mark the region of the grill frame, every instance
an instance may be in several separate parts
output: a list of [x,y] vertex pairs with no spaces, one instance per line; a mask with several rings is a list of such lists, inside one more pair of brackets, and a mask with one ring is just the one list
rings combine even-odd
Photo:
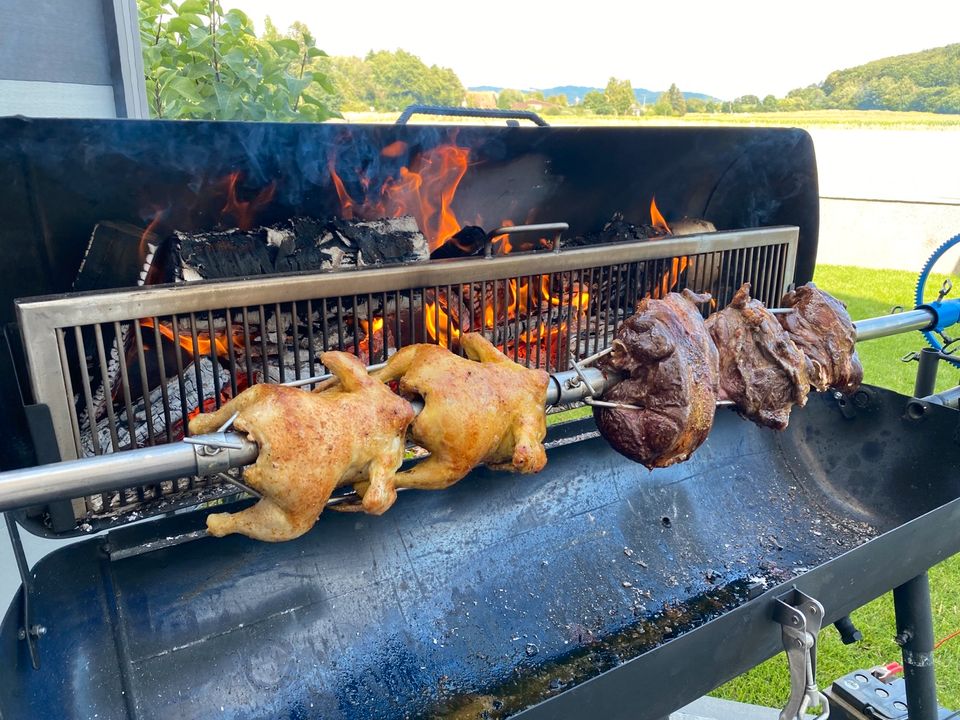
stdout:
[[[55,436],[62,460],[83,456],[74,393],[78,386],[88,393],[92,389],[84,367],[83,378],[72,378],[65,336],[92,325],[99,335],[104,324],[119,329],[120,323],[133,323],[139,335],[156,334],[139,326],[136,319],[170,316],[212,317],[212,311],[233,312],[256,305],[280,309],[281,305],[351,297],[386,297],[388,293],[410,291],[411,301],[418,290],[422,302],[428,290],[470,283],[493,283],[493,298],[506,293],[507,280],[567,274],[571,278],[589,271],[592,286],[595,269],[607,274],[607,298],[600,300],[589,319],[595,324],[591,352],[597,350],[602,312],[605,338],[615,332],[625,310],[620,301],[612,308],[608,290],[633,263],[653,263],[655,277],[680,257],[709,259],[702,265],[692,261],[691,268],[708,267],[708,273],[695,272],[681,285],[701,290],[706,275],[730,288],[746,280],[753,282],[758,297],[774,307],[793,280],[799,231],[795,226],[781,226],[671,238],[659,241],[578,247],[559,252],[516,253],[500,257],[444,260],[335,273],[316,273],[157,286],[107,292],[82,293],[17,300],[17,310],[34,400],[50,407]],[[162,511],[235,493],[231,488],[190,481],[185,488],[176,483],[171,493],[158,491],[154,499],[173,497],[202,488],[212,492],[191,496],[181,503],[165,504]],[[135,510],[145,503],[143,487],[120,491],[117,515]],[[121,361],[122,380],[127,391],[115,415],[130,414],[130,372]],[[77,522],[91,520],[91,512],[82,498],[72,502]],[[112,431],[117,427],[111,403],[106,402]],[[580,331],[579,320],[570,321],[569,331]],[[721,294],[716,299],[720,307],[730,300]],[[231,353],[231,381],[235,380],[234,359]],[[181,381],[190,368],[177,368]],[[114,451],[122,452],[126,447],[118,447],[114,431]],[[548,370],[563,369],[558,348],[558,366]],[[136,514],[122,520],[143,517]],[[134,373],[131,382],[140,382]]]

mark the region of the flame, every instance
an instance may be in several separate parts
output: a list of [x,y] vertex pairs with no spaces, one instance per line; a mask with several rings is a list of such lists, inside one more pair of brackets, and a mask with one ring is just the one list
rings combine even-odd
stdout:
[[654,196],[651,200],[650,210],[651,224],[656,228],[663,230],[668,234],[672,234],[672,231],[657,207]]
[[[509,234],[505,234],[503,235],[495,236],[492,240],[494,247],[494,253],[498,255],[508,254],[513,251],[513,247],[511,243]],[[500,222],[500,227],[511,227],[516,224],[510,219],[505,219]]]
[[[662,298],[672,290],[679,282],[681,273],[687,268],[689,261],[687,255],[672,259],[670,269],[664,273],[659,283],[654,289],[653,298]],[[672,231],[657,207],[655,197],[651,199],[650,212],[652,226],[665,231],[668,235],[672,235]]]
[[162,219],[166,211],[163,209],[158,209],[155,212],[148,225],[143,232],[139,240],[138,253],[141,262],[144,262],[147,256],[147,246],[148,238],[152,235]]
[[[369,219],[412,215],[426,238],[431,251],[435,250],[462,228],[452,208],[452,203],[459,185],[467,170],[470,149],[451,144],[435,147],[420,154],[412,162],[410,167],[401,167],[398,178],[388,177],[372,198],[366,198],[359,204],[350,196],[332,161],[329,169],[341,206],[341,215],[347,219]],[[404,143],[394,142],[380,152],[387,157],[398,156],[407,149]],[[365,193],[369,188],[370,178],[360,177]]]
[[[211,341],[206,333],[202,334],[198,333],[196,345],[196,353],[192,335],[183,333],[177,335],[167,323],[161,323],[159,327],[160,334],[173,342],[178,342],[180,346],[190,354],[208,355],[214,347],[218,357],[228,357],[230,352],[229,341],[225,335],[217,333]],[[243,335],[235,332],[233,336],[234,348],[243,348]],[[151,329],[155,327],[153,318],[145,318],[140,320],[141,327]]]
[[381,153],[384,157],[393,158],[399,157],[407,151],[408,147],[407,143],[398,140],[391,143],[382,149]]
[[221,212],[221,217],[231,217],[240,230],[249,230],[253,225],[256,213],[268,204],[273,198],[277,184],[273,182],[259,191],[252,200],[239,200],[236,192],[237,184],[242,174],[238,171],[228,175],[226,179],[227,195],[227,200]]
[[[590,300],[589,290],[576,281],[560,291],[552,290],[549,276],[543,275],[539,280],[507,279],[507,301],[504,308],[498,305],[495,313],[492,298],[483,303],[483,328],[494,329],[498,321],[508,328],[518,320],[530,323],[536,310],[549,316],[550,308],[556,307],[563,313],[562,307],[568,307],[580,317],[586,315]],[[546,348],[550,349],[549,356],[555,362],[559,357],[560,347],[565,343],[568,330],[568,321],[554,322],[541,320],[534,326],[528,326],[515,337],[498,346],[505,354],[525,359],[532,353],[546,358]],[[429,337],[444,347],[457,344],[463,328],[460,322],[448,310],[449,300],[442,290],[436,299],[424,302],[425,324]],[[493,290],[497,298],[502,297],[503,289],[501,285]],[[474,286],[471,292],[482,292],[481,286]]]
[[442,302],[426,302],[424,306],[425,320],[427,330],[431,338],[435,340],[443,347],[448,347],[448,335],[453,344],[459,343],[460,331],[457,323],[452,320],[444,308]]
[[371,330],[369,321],[365,319],[360,319],[359,323],[364,333],[364,337],[359,341],[358,346],[360,353],[368,358],[370,357],[370,342],[372,338],[376,345],[375,338],[377,333],[381,333],[381,341],[383,334],[384,321],[383,317],[374,317]]

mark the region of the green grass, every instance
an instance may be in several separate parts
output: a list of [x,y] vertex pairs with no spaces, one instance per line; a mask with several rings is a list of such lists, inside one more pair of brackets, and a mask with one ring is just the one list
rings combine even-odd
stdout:
[[[852,618],[864,635],[864,641],[851,646],[843,646],[833,628],[825,629],[820,638],[818,657],[818,679],[822,685],[850,671],[900,659],[900,650],[893,642],[895,624],[891,596],[887,594],[853,613]],[[847,303],[852,317],[856,319],[886,314],[896,304],[911,305],[916,275],[910,272],[831,266],[818,266],[814,280],[819,286]],[[865,381],[911,394],[917,363],[902,363],[899,358],[925,345],[918,332],[865,342],[857,346],[865,371]],[[714,694],[718,697],[776,707],[783,706],[789,694],[786,659],[782,654],[719,688]],[[933,568],[930,572],[936,637],[944,637],[960,627],[960,554]],[[939,702],[947,708],[960,708],[960,636],[938,650],[936,656]],[[957,372],[944,365],[941,369],[938,387],[945,388],[958,383]],[[928,287],[938,287],[942,279],[935,278]],[[944,532],[956,532],[957,528],[945,528]]]
[[[937,129],[952,130],[960,129],[960,115],[913,112],[839,110],[795,111],[793,112],[719,114],[693,113],[680,117],[641,116],[633,117],[570,115],[544,115],[544,120],[553,125],[735,125],[760,126],[816,127]],[[347,122],[393,123],[400,113],[343,113]],[[452,117],[414,116],[411,123],[461,123],[503,125],[503,120],[460,119]]]

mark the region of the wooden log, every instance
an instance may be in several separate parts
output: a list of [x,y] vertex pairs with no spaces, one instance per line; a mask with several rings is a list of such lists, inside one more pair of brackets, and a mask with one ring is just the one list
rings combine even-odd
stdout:
[[239,229],[195,233],[175,231],[178,262],[178,279],[188,281],[315,270],[334,270],[362,266],[424,261],[430,257],[427,242],[411,216],[365,221],[351,221],[334,218],[323,220],[299,217],[270,226],[245,231]]

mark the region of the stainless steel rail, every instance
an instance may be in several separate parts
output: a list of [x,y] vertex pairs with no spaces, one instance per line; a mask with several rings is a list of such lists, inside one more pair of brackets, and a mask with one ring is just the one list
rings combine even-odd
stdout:
[[[16,510],[59,500],[128,487],[133,483],[145,484],[195,475],[208,475],[247,465],[257,460],[257,445],[238,433],[225,433],[211,439],[217,442],[235,445],[235,448],[215,448],[200,444],[203,436],[182,442],[39,466],[0,473],[0,511]],[[854,322],[858,341],[862,341],[927,328],[936,320],[929,310],[914,310]],[[547,406],[553,406],[583,400],[591,391],[574,370],[552,374],[547,394]],[[599,393],[613,380],[596,367],[587,367],[583,372],[590,385]]]

